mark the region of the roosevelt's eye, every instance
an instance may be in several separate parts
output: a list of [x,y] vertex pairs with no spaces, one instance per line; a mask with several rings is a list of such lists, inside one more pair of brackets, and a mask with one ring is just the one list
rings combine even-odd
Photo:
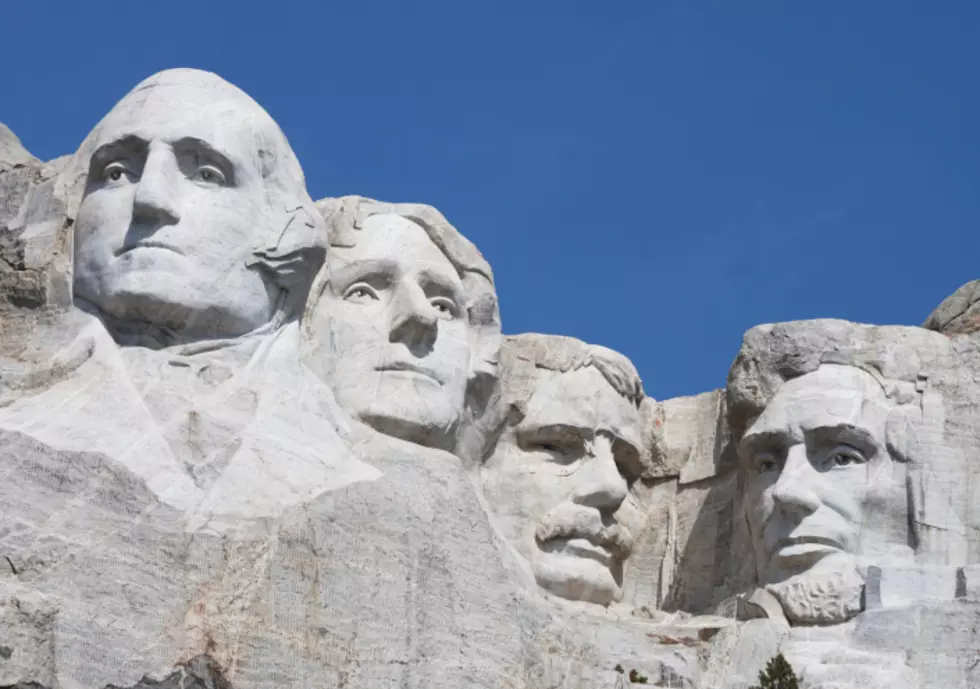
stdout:
[[224,185],[226,180],[225,176],[218,167],[209,164],[205,164],[198,167],[193,176],[194,180],[209,184],[220,185]]
[[846,466],[866,463],[868,461],[859,450],[849,445],[839,445],[832,450],[827,457],[827,464],[831,467],[842,467]]
[[434,307],[439,313],[439,317],[444,320],[451,320],[457,317],[458,308],[452,300],[441,297],[431,299],[431,302]]
[[779,468],[779,462],[775,454],[768,452],[761,452],[755,456],[753,461],[757,473],[762,474],[777,471]]
[[103,168],[101,176],[102,181],[107,182],[116,182],[121,181],[124,177],[128,178],[131,174],[125,164],[119,161],[112,161]]
[[365,303],[377,300],[378,296],[374,289],[363,283],[358,283],[348,288],[343,295],[344,300],[356,303]]

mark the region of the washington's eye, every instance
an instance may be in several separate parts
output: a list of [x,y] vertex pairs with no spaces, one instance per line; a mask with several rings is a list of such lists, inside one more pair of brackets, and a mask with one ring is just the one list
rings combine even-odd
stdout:
[[360,283],[349,287],[344,294],[343,299],[347,301],[358,303],[365,303],[379,299],[376,293],[370,286]]
[[196,171],[194,177],[196,180],[211,184],[216,184],[220,185],[225,183],[225,175],[215,166],[206,164],[200,166]]
[[839,445],[832,450],[827,459],[827,464],[832,467],[840,467],[858,464],[864,464],[867,460],[861,452],[852,446],[846,445]]
[[450,320],[456,317],[457,311],[457,307],[451,300],[444,298],[434,298],[431,303],[439,313],[441,318],[445,320]]
[[756,455],[754,462],[757,473],[768,473],[778,470],[779,464],[777,459],[774,454],[767,452]]
[[108,182],[116,182],[128,176],[129,172],[125,165],[122,163],[117,161],[110,163],[103,168],[102,175],[102,180]]

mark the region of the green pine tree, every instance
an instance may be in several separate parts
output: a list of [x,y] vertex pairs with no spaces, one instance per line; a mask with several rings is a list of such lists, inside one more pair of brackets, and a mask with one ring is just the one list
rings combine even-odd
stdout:
[[799,681],[792,667],[780,652],[773,659],[768,662],[764,671],[760,671],[759,676],[760,684],[752,687],[751,689],[799,689]]

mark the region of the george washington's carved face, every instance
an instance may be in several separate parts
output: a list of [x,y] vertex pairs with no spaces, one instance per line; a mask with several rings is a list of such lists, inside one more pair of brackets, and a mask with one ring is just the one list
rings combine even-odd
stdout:
[[112,318],[156,324],[198,339],[240,335],[267,323],[274,312],[277,289],[266,274],[250,265],[254,247],[273,232],[260,169],[262,134],[281,137],[268,115],[245,95],[213,75],[211,88],[197,72],[185,84],[179,78],[133,91],[117,105],[99,126],[84,196],[77,217],[75,232],[75,295]]

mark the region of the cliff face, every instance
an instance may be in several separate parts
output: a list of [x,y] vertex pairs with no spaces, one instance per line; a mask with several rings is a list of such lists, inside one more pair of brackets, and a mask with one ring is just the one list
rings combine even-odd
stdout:
[[[975,459],[980,453],[980,337],[972,324],[976,289],[971,282],[943,303],[921,329],[824,320],[762,325],[747,332],[724,387],[692,397],[657,401],[646,396],[632,363],[614,351],[570,338],[530,334],[501,338],[492,271],[479,252],[439,211],[420,204],[387,204],[357,197],[309,200],[295,155],[258,103],[212,74],[173,69],[152,77],[117,105],[74,155],[46,163],[33,158],[6,127],[0,133],[0,686],[49,688],[252,687],[624,687],[639,682],[670,687],[749,687],[769,658],[782,651],[809,687],[975,687],[980,555]],[[149,140],[116,139],[113,132],[136,117]],[[234,107],[199,110],[216,98]]]

